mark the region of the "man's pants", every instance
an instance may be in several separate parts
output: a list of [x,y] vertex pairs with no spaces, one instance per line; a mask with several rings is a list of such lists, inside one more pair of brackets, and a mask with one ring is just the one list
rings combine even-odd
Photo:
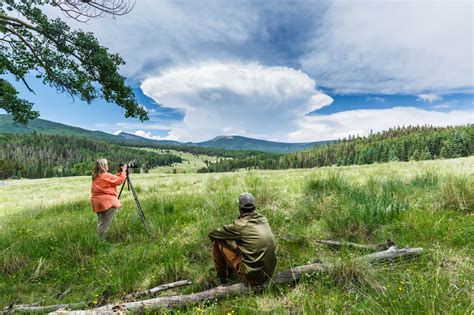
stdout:
[[105,237],[106,234],[109,229],[115,214],[116,210],[116,208],[110,208],[110,209],[100,212],[97,213],[98,217],[97,228],[97,233],[101,238]]
[[241,280],[245,280],[245,276],[240,272],[240,266],[242,259],[242,255],[238,248],[235,248],[227,243],[226,241],[221,241],[213,240],[212,243],[212,255],[217,275],[221,280],[228,279],[233,272],[238,275]]

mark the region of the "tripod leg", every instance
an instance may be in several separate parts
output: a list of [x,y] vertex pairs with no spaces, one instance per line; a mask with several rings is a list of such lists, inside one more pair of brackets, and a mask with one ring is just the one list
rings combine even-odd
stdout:
[[134,197],[135,201],[137,205],[138,211],[143,224],[147,233],[149,233],[148,224],[148,223],[144,214],[144,212],[138,199],[138,197],[129,177],[128,178],[128,184],[131,190]]
[[119,200],[121,196],[121,195],[126,183],[128,180],[128,176],[127,174],[126,182],[123,183],[120,190],[118,197]]

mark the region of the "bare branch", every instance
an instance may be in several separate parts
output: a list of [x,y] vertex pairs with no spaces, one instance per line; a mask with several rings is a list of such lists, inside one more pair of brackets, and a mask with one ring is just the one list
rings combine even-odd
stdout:
[[80,22],[87,22],[91,19],[101,17],[107,14],[114,16],[120,16],[128,14],[135,7],[135,0],[103,0],[99,1],[85,0],[63,0],[58,2],[54,5],[56,6],[69,17]]

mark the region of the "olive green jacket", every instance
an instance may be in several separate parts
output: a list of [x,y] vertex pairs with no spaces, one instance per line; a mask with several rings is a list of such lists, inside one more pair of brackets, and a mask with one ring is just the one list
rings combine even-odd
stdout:
[[276,248],[274,236],[266,218],[262,215],[253,211],[249,213],[243,213],[239,218],[235,220],[233,224],[226,225],[211,232],[208,237],[212,240],[230,240],[235,241],[242,255],[242,261],[239,272],[244,274],[247,280],[251,283],[262,283],[271,278],[275,269],[277,261],[275,252]]

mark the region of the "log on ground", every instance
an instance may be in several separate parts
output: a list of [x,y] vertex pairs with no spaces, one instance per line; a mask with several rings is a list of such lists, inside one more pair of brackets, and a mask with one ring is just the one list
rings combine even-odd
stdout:
[[[196,293],[185,295],[179,295],[164,297],[160,297],[152,299],[121,304],[111,304],[92,310],[99,313],[104,313],[115,310],[123,310],[137,312],[155,311],[172,307],[181,306],[186,304],[203,302],[227,297],[235,295],[240,295],[264,290],[267,286],[249,286],[242,283],[226,286],[221,286],[208,290]],[[329,264],[313,263],[315,264],[304,265],[292,268],[290,270],[278,273],[272,278],[271,283],[278,284],[297,282],[303,274],[315,274],[328,270],[335,265]],[[386,250],[359,257],[358,260],[373,263],[381,262],[397,258],[417,256],[423,252],[423,248],[411,248],[397,249],[394,245]]]

